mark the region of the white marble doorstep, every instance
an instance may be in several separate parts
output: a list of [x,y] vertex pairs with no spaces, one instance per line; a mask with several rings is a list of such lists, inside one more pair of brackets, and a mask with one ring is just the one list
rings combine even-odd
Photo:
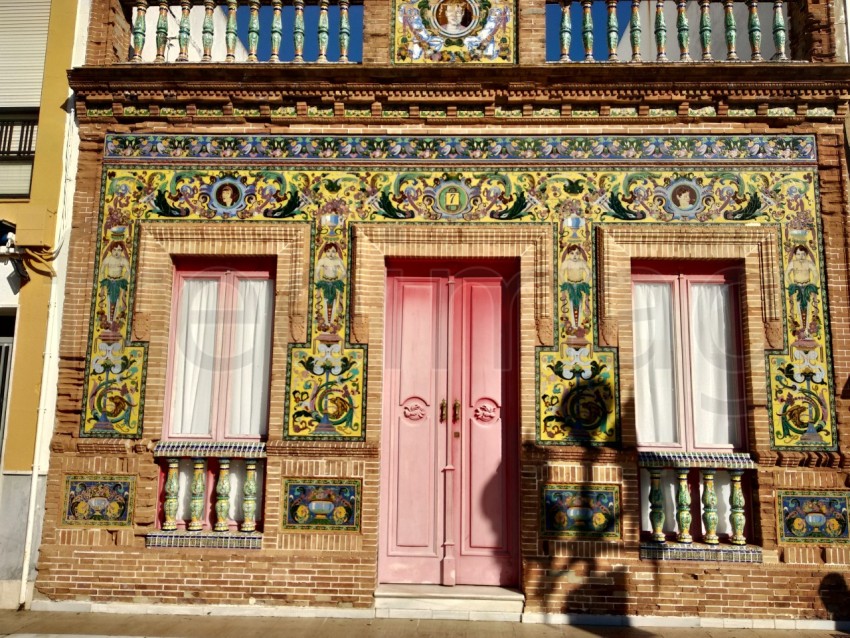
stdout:
[[[462,609],[423,609],[381,608],[363,609],[320,607],[269,607],[261,605],[187,605],[113,604],[66,601],[33,600],[31,607],[33,611],[112,613],[119,614],[195,615],[312,618],[406,618],[458,620],[485,620],[560,625],[614,626],[640,628],[688,628],[707,629],[711,628],[769,630],[850,631],[850,621],[748,618],[740,619],[697,617],[640,616],[605,616],[578,614],[511,613],[503,611],[471,611],[468,604]],[[33,638],[34,634],[13,634],[17,638]],[[61,638],[79,638],[73,634],[62,634]],[[54,638],[54,635],[38,634],[39,638]],[[90,635],[86,638],[103,638]],[[523,596],[514,591],[513,596]]]

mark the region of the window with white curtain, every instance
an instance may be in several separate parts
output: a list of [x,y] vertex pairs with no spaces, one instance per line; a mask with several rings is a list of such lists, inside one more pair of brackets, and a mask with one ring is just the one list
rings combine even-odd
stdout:
[[197,263],[178,263],[176,268],[170,349],[169,385],[170,391],[166,419],[170,438],[222,440],[240,439],[259,440],[265,437],[267,430],[274,286],[270,268],[258,268],[256,263],[236,261],[226,266],[202,267]]
[[730,451],[741,448],[743,441],[742,351],[738,291],[738,269],[732,264],[710,261],[686,263],[672,262],[645,262],[635,266],[632,273],[635,394],[635,409],[638,443],[641,448],[692,451]]

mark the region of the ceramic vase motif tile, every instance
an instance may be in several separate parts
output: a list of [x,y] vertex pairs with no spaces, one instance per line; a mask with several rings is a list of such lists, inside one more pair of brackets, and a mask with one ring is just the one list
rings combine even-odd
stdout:
[[779,490],[777,494],[779,539],[782,543],[843,543],[850,542],[850,529],[848,529],[848,507],[850,503],[850,492],[839,491]]
[[63,510],[63,524],[70,525],[105,526],[131,526],[134,503],[135,476],[68,475],[65,479],[65,502]]

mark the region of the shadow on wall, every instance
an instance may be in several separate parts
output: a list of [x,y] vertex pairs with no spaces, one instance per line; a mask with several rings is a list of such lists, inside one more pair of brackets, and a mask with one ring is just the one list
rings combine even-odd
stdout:
[[[582,625],[583,632],[599,636],[622,636],[620,627],[629,626],[628,614],[634,614],[637,601],[635,593],[631,592],[630,574],[625,566],[612,566],[600,552],[605,543],[572,542],[568,540],[541,539],[541,555],[547,557],[543,563],[544,573],[537,593],[543,604],[543,613],[566,615],[571,624]],[[585,467],[585,476],[592,476],[592,470],[601,452],[598,448],[585,448],[582,463]],[[636,638],[649,638],[657,634],[634,628],[629,630],[628,636]]]
[[832,620],[845,620],[850,619],[850,594],[844,576],[839,573],[833,572],[824,576],[818,588],[818,592],[824,607]]

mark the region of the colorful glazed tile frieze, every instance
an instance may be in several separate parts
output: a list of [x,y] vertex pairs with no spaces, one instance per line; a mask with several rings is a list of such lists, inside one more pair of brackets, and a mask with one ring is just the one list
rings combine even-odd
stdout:
[[555,538],[588,538],[619,539],[621,535],[620,518],[620,489],[618,485],[600,484],[544,484],[542,490],[542,499],[543,515],[541,519],[543,536]]
[[402,64],[455,63],[478,63],[493,64],[514,62],[516,55],[516,2],[512,0],[394,0],[394,63]]
[[132,526],[132,519],[136,477],[131,476],[70,475],[65,477],[63,524],[68,525],[103,526]]
[[302,530],[360,531],[360,508],[361,486],[360,480],[286,479],[284,483],[284,491],[287,501],[283,524],[283,529]]
[[284,437],[293,440],[362,440],[365,435],[365,385],[368,379],[367,347],[351,345],[348,330],[351,227],[355,224],[551,224],[557,260],[557,307],[555,347],[537,349],[537,442],[546,445],[616,445],[620,441],[617,352],[597,344],[594,227],[601,224],[770,225],[780,228],[786,347],[766,354],[772,444],[779,449],[830,450],[836,447],[818,203],[814,139],[806,136],[714,137],[568,137],[480,138],[125,136],[107,136],[101,218],[82,436],[141,437],[146,344],[129,341],[139,221],[228,223],[312,222],[311,299],[307,342],[288,345]]
[[778,490],[777,495],[779,542],[792,543],[850,543],[850,531],[848,527],[848,509],[850,505],[850,491]]
[[106,136],[104,160],[147,160],[184,159],[195,162],[224,159],[243,162],[289,160],[356,160],[451,161],[522,160],[532,163],[548,163],[554,161],[582,162],[631,161],[648,160],[656,162],[760,160],[774,163],[793,162],[813,163],[817,158],[814,138],[806,135],[766,136],[558,136],[472,137],[458,136],[436,137],[349,136],[315,137],[305,136],[113,135]]

